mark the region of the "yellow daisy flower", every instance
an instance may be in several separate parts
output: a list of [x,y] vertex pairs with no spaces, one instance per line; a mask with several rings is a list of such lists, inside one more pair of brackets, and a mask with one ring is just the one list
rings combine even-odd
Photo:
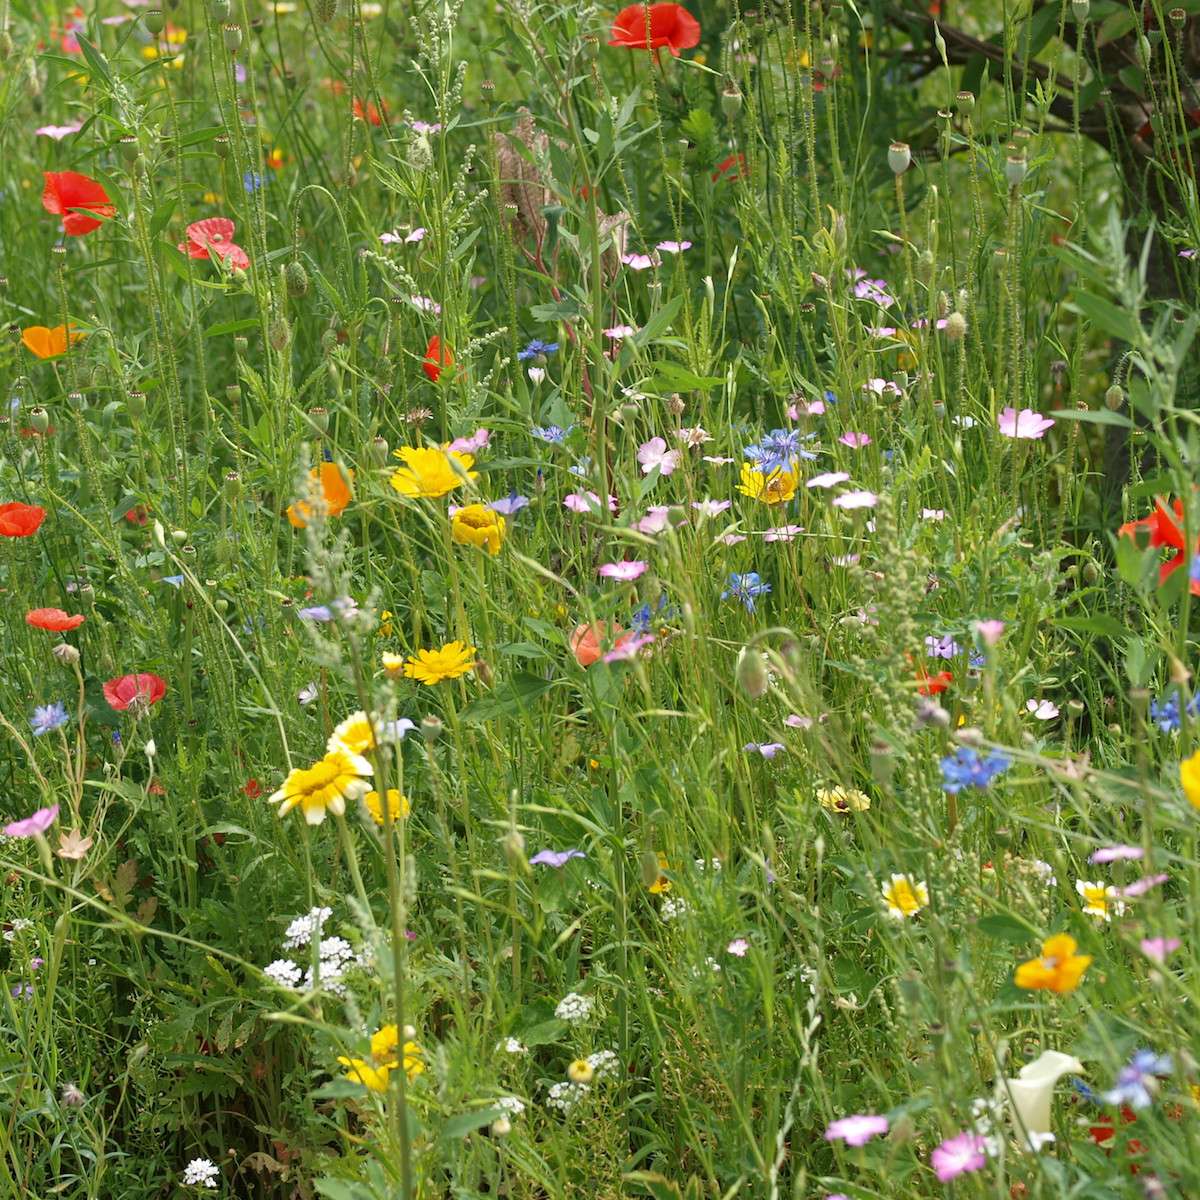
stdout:
[[499,553],[505,536],[506,524],[503,516],[482,504],[471,504],[457,510],[451,519],[451,529],[452,539],[455,543],[474,546],[480,549],[486,549],[493,557]]
[[465,646],[463,642],[456,640],[436,650],[421,650],[404,663],[404,675],[429,686],[451,679],[457,678],[472,670],[474,666],[476,650],[474,646]]
[[475,479],[479,473],[469,471],[475,460],[472,455],[430,447],[400,447],[393,454],[406,465],[397,469],[391,477],[391,485],[400,495],[410,498],[438,498],[444,496],[462,484],[465,479]]
[[328,753],[307,769],[296,768],[291,771],[281,787],[268,800],[279,805],[279,815],[283,816],[296,807],[302,809],[307,824],[316,825],[323,823],[327,810],[339,816],[345,813],[345,800],[361,798],[369,789],[367,778],[373,774],[373,768],[367,760],[342,748]]
[[831,788],[818,789],[817,798],[822,807],[840,813],[866,811],[871,807],[870,798],[860,790],[845,788],[839,785]]
[[748,463],[743,463],[741,470],[741,481],[738,487],[739,492],[770,505],[786,503],[795,497],[798,479],[796,474],[779,470],[764,473]]
[[390,1069],[389,1065],[375,1066],[361,1059],[338,1056],[337,1062],[350,1069],[345,1077],[349,1081],[360,1084],[377,1093],[383,1093],[387,1090]]
[[883,884],[882,893],[888,915],[899,920],[912,918],[929,904],[929,895],[925,881],[915,882],[905,874],[894,874]]
[[[407,798],[400,793],[398,789],[392,788],[387,790],[388,811],[393,822],[407,816],[410,811],[410,804]],[[383,826],[386,821],[379,791],[372,790],[367,792],[364,798],[364,802],[368,812],[375,824]]]
[[359,711],[350,715],[336,726],[327,743],[327,751],[332,752],[342,750],[354,755],[363,755],[375,749],[378,741],[376,720],[364,712]]

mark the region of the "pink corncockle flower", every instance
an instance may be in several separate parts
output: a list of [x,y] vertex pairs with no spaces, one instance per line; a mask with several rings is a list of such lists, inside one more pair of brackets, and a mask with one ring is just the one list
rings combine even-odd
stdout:
[[670,511],[670,506],[649,506],[646,516],[641,518],[634,524],[634,528],[641,533],[652,536],[664,532],[670,525],[669,515]]
[[870,491],[861,490],[844,493],[832,499],[832,505],[844,509],[874,508],[878,502],[878,496]]
[[738,544],[747,540],[746,535],[731,532],[717,536],[714,540],[715,543],[727,546],[732,546]]
[[5,836],[13,838],[24,838],[42,835],[55,821],[59,813],[59,805],[55,804],[37,811],[27,818],[6,824],[2,831]]
[[622,582],[631,582],[639,578],[648,568],[648,562],[641,560],[623,560],[621,561],[602,564],[598,569],[598,573],[601,577]]
[[402,243],[404,239],[402,235],[395,231],[390,231],[380,234],[378,239],[382,244],[387,245]]
[[729,509],[733,505],[731,500],[722,500],[706,499],[702,501],[694,501],[691,506],[705,518],[712,518]]
[[829,472],[817,475],[809,479],[806,483],[807,488],[829,488],[848,481],[851,477],[847,472]]
[[944,509],[937,509],[923,508],[920,515],[922,520],[938,522],[944,520],[946,514]]
[[[599,512],[602,507],[601,499],[596,493],[589,491],[584,493],[570,493],[563,500],[564,506],[570,511],[582,514],[586,513]],[[615,497],[610,495],[608,499],[608,505],[610,512],[617,512],[617,502]]]
[[703,455],[703,461],[716,465],[727,465],[732,463],[736,460],[731,457]]
[[1059,717],[1059,709],[1049,700],[1038,700],[1030,697],[1025,704],[1025,709],[1039,721],[1049,721]]
[[793,713],[787,716],[784,720],[784,724],[791,728],[795,728],[803,730],[810,730],[815,724],[814,718]]
[[1032,409],[1023,409],[1018,412],[1011,405],[1003,410],[998,418],[998,427],[1001,434],[1014,439],[1040,439],[1055,423],[1054,419],[1046,418]]
[[603,332],[605,336],[614,341],[620,341],[633,336],[637,333],[637,328],[627,325],[618,325],[605,329]]
[[686,240],[680,241],[667,240],[661,242],[656,245],[655,249],[662,252],[672,254],[678,254],[684,252],[692,247],[692,243]]
[[729,942],[726,948],[726,952],[731,955],[741,958],[745,956],[749,948],[749,942],[744,938],[735,938]]
[[621,257],[621,262],[632,270],[641,271],[658,266],[660,261],[656,256],[641,254],[626,254]]
[[424,227],[415,227],[409,234],[405,236],[404,241],[407,244],[419,243],[427,236],[428,230]]
[[414,295],[409,297],[410,301],[418,310],[436,315],[440,315],[442,311],[442,307],[440,303],[426,296]]
[[78,132],[82,129],[82,124],[77,122],[63,125],[47,125],[39,127],[34,131],[37,136],[49,137],[56,141],[60,141],[66,137]]
[[823,415],[826,411],[826,405],[823,399],[819,399],[800,403],[795,403],[788,406],[786,413],[789,420],[798,420],[803,416],[816,416]]
[[1122,844],[1116,844],[1098,849],[1090,856],[1088,861],[1094,864],[1101,864],[1122,861],[1139,860],[1144,857],[1144,848],[1137,846]]
[[490,438],[490,431],[484,428],[478,428],[474,434],[466,437],[461,437],[451,442],[447,449],[452,452],[476,454],[487,446]]
[[869,435],[864,432],[847,431],[840,436],[837,440],[841,443],[855,449],[861,448],[870,444],[872,440]]
[[986,1164],[986,1141],[981,1135],[967,1131],[943,1141],[931,1154],[931,1164],[939,1180],[945,1184],[963,1174],[982,1169]]
[[804,532],[804,526],[790,525],[775,527],[763,533],[763,540],[768,543],[779,542],[791,542],[795,537]]
[[976,630],[986,646],[993,647],[997,644],[1004,631],[1005,623],[997,619],[987,619],[976,622]]
[[663,476],[670,475],[679,465],[682,453],[678,450],[668,450],[665,439],[656,436],[641,445],[636,454],[643,474],[650,474],[656,467]]
[[758,752],[764,759],[771,760],[780,752],[786,750],[786,746],[781,743],[759,743],[751,742],[744,745],[743,749],[748,752]]
[[683,442],[690,448],[694,448],[713,440],[712,436],[701,426],[682,428],[676,431],[675,435],[677,439]]
[[901,396],[901,390],[898,385],[891,381],[881,378],[872,378],[863,384],[863,390],[879,397],[888,396]]
[[1140,949],[1145,956],[1155,962],[1162,964],[1167,958],[1181,947],[1182,943],[1181,939],[1158,936],[1142,939],[1140,943]]
[[442,130],[442,122],[428,122],[421,120],[414,120],[410,122],[410,127],[419,134],[430,135],[438,133]]
[[644,648],[655,642],[655,634],[643,634],[621,639],[615,647],[602,656],[602,661],[607,664],[633,659]]
[[1139,898],[1158,886],[1168,881],[1169,875],[1165,873],[1158,873],[1141,878],[1119,890],[1119,894],[1124,898]]
[[874,1137],[884,1135],[888,1132],[890,1125],[888,1119],[882,1115],[856,1114],[833,1121],[825,1131],[824,1136],[827,1141],[842,1140],[851,1146],[859,1147],[864,1145]]

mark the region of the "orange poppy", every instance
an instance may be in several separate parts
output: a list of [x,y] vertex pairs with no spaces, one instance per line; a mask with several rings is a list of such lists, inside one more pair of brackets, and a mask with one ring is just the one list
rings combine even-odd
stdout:
[[46,510],[39,506],[25,504],[21,502],[0,503],[0,537],[28,537],[37,532],[46,517]]
[[48,212],[62,217],[63,229],[66,236],[81,236],[98,229],[104,220],[114,218],[117,210],[102,184],[88,176],[75,172],[44,172],[43,208]]
[[69,343],[74,344],[86,335],[62,324],[54,327],[32,326],[22,330],[21,339],[26,348],[39,359],[46,359],[59,356],[66,352]]
[[389,116],[386,104],[381,108],[372,101],[364,102],[356,96],[352,103],[352,114],[354,118],[366,121],[373,126],[381,126],[385,118]]
[[578,664],[586,669],[599,660],[604,652],[602,642],[611,635],[615,638],[614,649],[620,649],[635,636],[632,630],[618,633],[619,625],[599,621],[591,624],[581,624],[572,631],[569,640],[571,650]]
[[73,630],[79,627],[86,619],[84,615],[71,615],[58,608],[48,607],[30,610],[26,615],[26,623],[32,627],[55,632],[64,632]]
[[437,383],[439,379],[443,368],[452,366],[455,361],[452,350],[448,344],[443,344],[439,335],[435,334],[428,341],[422,365],[423,371],[432,382]]
[[[1160,564],[1159,579],[1160,585],[1178,569],[1190,563],[1184,540],[1184,513],[1182,500],[1175,499],[1169,509],[1160,497],[1151,516],[1123,524],[1118,531],[1119,537],[1136,537],[1137,531],[1144,529],[1149,533],[1149,546],[1156,548],[1166,547],[1175,551],[1171,558]],[[1190,589],[1193,594],[1200,595],[1200,580],[1190,579]]]
[[681,50],[693,48],[700,42],[701,28],[697,20],[681,5],[674,3],[641,3],[627,6],[616,15],[612,28],[609,45],[632,49],[656,50],[666,46],[674,56],[678,56]]
[[[353,479],[353,470],[344,470],[336,463],[325,461],[317,469],[311,470],[308,477],[315,482],[319,482],[327,516],[338,516],[343,512],[353,497],[351,486]],[[294,528],[305,528],[312,513],[311,505],[306,500],[299,500],[287,508],[287,518]]]

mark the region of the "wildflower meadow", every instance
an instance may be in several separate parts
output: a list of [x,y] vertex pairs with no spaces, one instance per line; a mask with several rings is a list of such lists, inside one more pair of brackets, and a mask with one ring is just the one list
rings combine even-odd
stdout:
[[1200,0],[688,0],[685,4],[531,0],[0,0],[0,1199],[527,1200],[1156,1200],[1200,1198],[1200,653],[1191,631],[1200,589]]

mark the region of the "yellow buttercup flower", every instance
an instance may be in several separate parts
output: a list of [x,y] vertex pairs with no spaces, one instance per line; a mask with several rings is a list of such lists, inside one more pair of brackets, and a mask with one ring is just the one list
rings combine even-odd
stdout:
[[[398,789],[392,788],[387,790],[388,812],[393,823],[406,816],[410,813],[410,804],[407,798],[400,793]],[[385,815],[379,792],[375,790],[367,791],[364,802],[368,812],[375,824],[381,826],[385,825]]]
[[1200,809],[1200,750],[1180,763],[1179,771],[1180,781],[1186,797],[1193,807]]
[[282,787],[269,797],[269,803],[279,804],[279,815],[284,816],[294,808],[300,807],[308,824],[315,825],[323,823],[327,810],[339,816],[345,813],[345,800],[362,797],[369,789],[367,778],[373,774],[373,768],[367,760],[343,749],[330,752],[307,769],[295,768],[288,775]]
[[399,1031],[395,1024],[386,1024],[371,1036],[371,1050],[372,1058],[390,1070],[399,1066],[402,1052],[404,1069],[410,1081],[426,1070],[422,1057],[423,1052],[415,1041],[405,1040],[401,1051]]
[[841,813],[869,810],[871,803],[870,798],[860,790],[835,786],[831,788],[818,789],[817,800],[824,808]]
[[370,717],[364,712],[359,711],[352,714],[336,726],[327,743],[327,750],[331,752],[342,750],[354,755],[363,755],[373,750],[377,744],[377,724],[374,718]]
[[338,1056],[338,1063],[350,1069],[344,1078],[351,1082],[358,1083],[377,1093],[383,1093],[387,1091],[390,1067],[386,1065],[375,1066],[361,1059]]
[[929,904],[929,893],[925,881],[916,882],[905,874],[894,874],[883,884],[882,893],[888,915],[899,920],[911,918],[915,916]]
[[383,610],[380,614],[380,623],[378,628],[378,632],[381,636],[390,637],[393,632],[393,620],[394,614],[389,610]]
[[1092,961],[1092,956],[1076,954],[1077,944],[1073,938],[1065,934],[1056,934],[1042,943],[1042,956],[1020,964],[1015,973],[1015,982],[1018,987],[1028,990],[1050,990],[1060,995],[1075,990]]
[[663,894],[671,890],[671,881],[664,873],[671,868],[665,853],[660,852],[656,855],[659,873],[654,882],[649,885],[648,890],[651,894]]
[[475,460],[472,455],[430,447],[400,447],[393,454],[406,465],[395,471],[390,480],[392,486],[400,495],[410,498],[438,498],[444,496],[462,484],[465,479],[476,479],[478,473],[469,471]]
[[430,687],[445,680],[459,678],[474,668],[476,649],[456,640],[436,650],[421,650],[405,662],[403,670],[406,677],[415,679]]
[[798,480],[796,474],[780,470],[764,473],[748,463],[743,463],[741,471],[741,482],[738,487],[739,492],[770,505],[786,503],[795,497]]
[[451,519],[452,540],[456,543],[484,549],[494,556],[499,553],[505,536],[506,522],[503,516],[482,504],[472,504],[458,509]]

